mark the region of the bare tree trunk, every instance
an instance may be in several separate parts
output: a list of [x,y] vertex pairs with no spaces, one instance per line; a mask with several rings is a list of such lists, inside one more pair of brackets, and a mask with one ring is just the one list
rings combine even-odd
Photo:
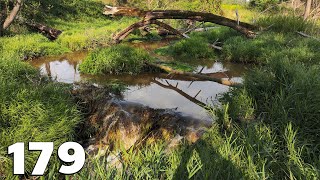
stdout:
[[304,20],[307,20],[310,14],[312,2],[312,0],[307,0],[306,6],[305,7],[304,16]]
[[1,9],[0,16],[0,36],[3,36],[4,34],[4,30],[3,25],[7,17],[7,4],[5,2],[1,1],[0,4],[0,11]]
[[7,15],[8,11],[7,4],[5,2],[1,1],[0,4],[1,11],[0,14],[0,36],[3,36],[5,30],[12,24],[20,10],[23,4],[23,0],[16,0],[14,3],[14,5],[9,15]]
[[15,4],[9,15],[6,19],[4,23],[3,24],[3,28],[4,30],[8,28],[12,23],[15,19],[21,8],[23,3],[23,0],[16,0]]

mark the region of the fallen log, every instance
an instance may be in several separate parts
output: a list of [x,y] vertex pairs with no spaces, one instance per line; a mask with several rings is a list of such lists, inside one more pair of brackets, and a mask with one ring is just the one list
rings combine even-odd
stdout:
[[238,22],[234,20],[221,16],[209,13],[199,12],[188,11],[176,10],[167,10],[145,11],[137,8],[121,7],[116,7],[106,6],[103,14],[107,15],[118,16],[128,16],[139,17],[143,18],[143,21],[147,21],[163,19],[187,19],[202,22],[209,22],[232,28],[237,31],[243,34],[249,38],[254,38],[256,35],[252,30],[256,29],[256,27],[250,24],[242,22]]
[[128,27],[120,32],[116,35],[113,38],[114,43],[119,43],[128,36],[135,30],[146,26],[151,24],[155,24],[162,28],[167,30],[168,31],[178,35],[182,37],[187,37],[184,35],[179,31],[175,29],[169,25],[159,21],[155,20],[150,20],[146,21],[144,20],[133,24]]
[[19,24],[24,25],[25,25],[32,30],[40,33],[52,41],[57,39],[62,33],[62,31],[48,26],[44,24],[39,23],[28,20],[25,19],[21,17],[17,17],[16,20]]
[[241,83],[230,81],[229,79],[219,78],[214,77],[205,75],[200,73],[197,74],[197,73],[186,72],[173,69],[170,67],[159,64],[152,63],[146,62],[146,65],[156,68],[160,69],[170,74],[181,75],[193,77],[199,79],[216,82],[220,84],[232,87],[241,87],[242,85]]
[[56,40],[62,32],[61,30],[58,30],[40,23],[31,22],[25,21],[27,22],[24,22],[28,27],[42,34],[48,38],[48,39],[52,40]]

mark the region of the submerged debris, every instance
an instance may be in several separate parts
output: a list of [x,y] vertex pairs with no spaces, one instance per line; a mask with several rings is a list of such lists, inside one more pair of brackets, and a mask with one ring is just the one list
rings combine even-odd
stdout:
[[[171,109],[155,109],[136,103],[124,101],[118,96],[113,95],[108,89],[91,86],[83,86],[73,92],[78,99],[83,102],[89,109],[89,116],[88,121],[85,122],[83,129],[90,130],[92,138],[86,145],[88,148],[89,153],[97,154],[100,149],[107,148],[110,150],[114,150],[120,147],[127,149],[133,146],[138,146],[148,142],[148,141],[163,140],[171,144],[176,144],[177,138],[178,136],[179,142],[183,139],[191,143],[193,143],[197,141],[205,131],[205,129],[211,127],[211,122],[184,116]],[[169,145],[173,147],[177,145]]]

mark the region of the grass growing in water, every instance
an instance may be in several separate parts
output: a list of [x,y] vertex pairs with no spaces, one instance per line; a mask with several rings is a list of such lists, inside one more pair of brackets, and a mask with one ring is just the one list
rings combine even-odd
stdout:
[[102,73],[119,74],[123,73],[132,74],[136,74],[142,71],[143,68],[146,61],[150,61],[152,59],[147,52],[141,49],[131,47],[127,45],[117,45],[106,48],[101,49],[91,52],[88,56],[80,66],[80,70],[84,73],[93,74],[104,74]]

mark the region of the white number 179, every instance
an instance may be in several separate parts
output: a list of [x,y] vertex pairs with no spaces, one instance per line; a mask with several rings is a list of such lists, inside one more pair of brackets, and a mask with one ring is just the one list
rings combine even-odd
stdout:
[[[58,156],[61,161],[68,163],[74,163],[69,166],[62,165],[59,172],[63,174],[72,174],[76,173],[81,170],[85,162],[85,153],[83,148],[80,144],[73,142],[68,142],[61,145],[58,150]],[[29,142],[29,151],[42,151],[35,166],[31,175],[40,176],[44,174],[49,161],[54,149],[54,144],[51,142]],[[14,154],[14,168],[13,170],[15,175],[23,175],[25,172],[25,167],[24,161],[25,159],[24,148],[25,150],[24,143],[17,143],[8,147],[8,154]],[[74,153],[71,155],[69,154],[68,150],[73,150]]]

